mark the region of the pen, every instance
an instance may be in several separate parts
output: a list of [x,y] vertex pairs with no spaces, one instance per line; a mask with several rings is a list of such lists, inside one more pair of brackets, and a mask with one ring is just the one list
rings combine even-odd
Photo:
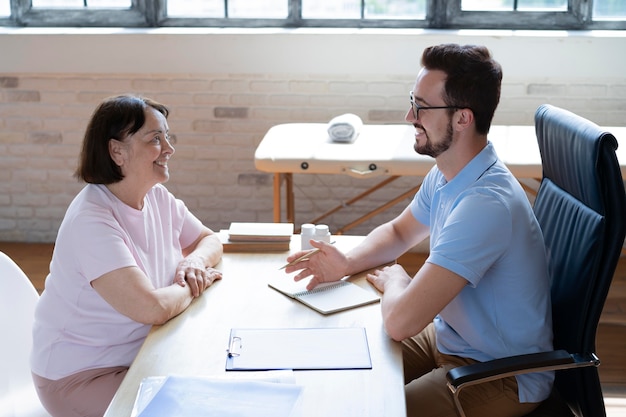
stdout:
[[[312,256],[319,252],[322,249],[318,248],[315,248],[317,249],[312,250],[290,262],[282,266],[282,267],[278,269],[281,270],[289,266],[291,266],[308,259]],[[329,243],[331,244],[331,245],[335,243],[335,241]]]

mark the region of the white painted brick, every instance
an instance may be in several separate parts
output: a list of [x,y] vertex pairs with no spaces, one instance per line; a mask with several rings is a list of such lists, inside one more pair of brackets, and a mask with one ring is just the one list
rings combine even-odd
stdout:
[[[19,77],[15,76],[8,75],[0,77],[0,88],[18,88],[20,85],[20,81]],[[24,88],[24,85],[22,85],[22,88]]]
[[176,79],[171,82],[171,86],[174,91],[191,92],[197,92],[204,91],[208,90],[210,85],[208,81],[204,79],[187,79],[183,80],[179,79]]
[[63,107],[57,104],[39,103],[34,104],[21,104],[16,107],[16,114],[22,115],[28,115],[33,118],[40,118],[44,120],[51,118],[60,117],[62,114]]
[[255,119],[260,119],[269,121],[273,121],[275,124],[279,124],[285,121],[290,119],[291,110],[287,108],[269,108],[252,108],[250,112],[250,116]]
[[268,96],[263,94],[249,94],[232,94],[230,102],[234,105],[239,106],[259,106],[266,105],[268,101]]
[[540,95],[561,96],[567,94],[567,86],[562,84],[548,84],[532,83],[527,86],[527,94],[532,95]]
[[13,218],[9,217],[4,217],[3,213],[0,211],[0,226],[0,238],[4,241],[10,241],[15,239],[13,234],[8,233],[10,232],[14,232],[17,227],[17,220]]
[[383,124],[388,123],[397,123],[404,120],[404,117],[406,113],[406,110],[400,110],[402,111],[394,110],[370,110],[367,117],[373,123],[379,123]]
[[[408,106],[406,94],[413,84],[414,75],[288,74],[219,74],[157,75],[124,74],[108,75],[0,75],[0,80],[14,78],[15,90],[35,92],[31,98],[38,94],[41,101],[8,101],[6,85],[0,92],[0,161],[4,169],[0,174],[0,239],[53,240],[67,205],[84,185],[72,177],[86,125],[92,112],[101,99],[124,90],[132,90],[162,102],[172,109],[169,119],[170,128],[177,138],[177,151],[170,163],[171,178],[168,187],[191,208],[196,215],[214,229],[227,228],[231,221],[273,221],[273,175],[255,170],[254,151],[269,128],[274,124],[292,122],[326,122],[341,111],[359,114],[366,123],[402,123]],[[566,84],[560,79],[505,79],[500,106],[494,119],[497,124],[532,124],[535,110],[539,104],[550,103],[578,112],[599,124],[623,125],[626,102],[626,81],[618,79],[602,81],[588,79]],[[296,223],[307,221],[361,192],[379,180],[359,180],[343,175],[317,175],[295,174]],[[418,179],[408,177],[397,181],[327,219],[332,231],[412,187]],[[366,233],[379,223],[399,213],[408,202],[407,198],[388,212],[375,217],[352,229],[347,233]],[[248,107],[247,119],[214,119],[214,107]],[[63,143],[30,144],[29,140],[53,132],[61,135]]]
[[77,99],[75,92],[59,91],[41,91],[41,101],[45,103],[57,104],[64,104],[75,103]]
[[0,143],[24,143],[25,141],[25,133],[17,131],[0,131]]
[[82,144],[84,136],[84,130],[80,130],[82,131],[69,131],[64,133],[63,136],[63,143],[67,145],[76,145],[77,148]]
[[374,107],[381,107],[385,106],[392,109],[402,109],[406,108],[408,111],[409,105],[409,96],[408,92],[400,95],[386,95],[388,96],[382,95],[377,97],[377,99],[383,99],[385,104],[378,104]]
[[88,77],[76,77],[60,78],[58,81],[58,87],[62,90],[79,91],[92,90],[96,89],[96,80],[90,76]]
[[40,219],[48,219],[53,220],[61,218],[65,215],[66,210],[65,208],[55,207],[47,206],[49,207],[40,207],[35,210],[35,216]]
[[[368,109],[379,108],[383,108],[387,106],[387,100],[384,96],[361,95],[358,96],[355,95],[347,97],[348,101],[347,102],[348,106],[356,109],[360,107]],[[403,101],[402,105],[408,108],[409,104],[408,95]]]
[[133,90],[133,84],[132,80],[125,78],[105,78],[95,78],[95,85],[94,89],[102,91],[108,91],[111,95],[127,93]]
[[41,96],[39,91],[33,90],[7,90],[4,92],[4,96],[8,102],[37,102],[41,101]]
[[56,106],[60,109],[59,116],[71,118],[75,118],[84,121],[85,128],[88,122],[88,121],[99,102],[108,96],[102,95],[98,98],[94,99],[92,103],[85,101],[80,100],[82,104],[78,103],[74,104],[69,104],[61,106]]
[[568,96],[579,97],[605,97],[607,94],[607,85],[589,84],[582,84],[580,85],[575,85],[569,86],[568,91]]
[[312,106],[323,107],[332,107],[345,106],[347,103],[347,97],[344,95],[335,95],[326,94],[322,95],[318,95],[310,97],[310,103]]
[[[194,94],[193,100],[194,104],[203,105],[212,105],[214,106],[231,104],[231,95],[227,94],[207,93],[201,94]],[[206,108],[202,108],[202,112],[206,114]],[[197,111],[201,109],[196,108]]]
[[289,91],[297,93],[305,93],[316,94],[327,93],[329,90],[327,82],[319,81],[294,80],[289,82]]
[[171,80],[163,78],[158,78],[150,79],[146,78],[144,79],[137,79],[131,80],[131,85],[133,90],[139,91],[145,94],[161,91],[169,91],[171,88]]
[[287,81],[283,80],[258,80],[256,81],[251,81],[249,85],[250,91],[254,92],[269,93],[285,92],[289,91],[289,85]]
[[220,120],[194,120],[192,123],[192,127],[193,131],[198,132],[214,133],[223,132],[229,132],[230,123],[228,121]]
[[193,104],[194,100],[194,95],[190,93],[180,93],[175,90],[171,92],[166,92],[152,93],[151,98],[169,107],[174,107],[179,105],[183,105],[187,106]]
[[60,78],[39,76],[37,75],[22,75],[18,77],[18,85],[22,87],[27,89],[38,90],[42,92],[51,91],[57,91],[60,89],[59,84]]
[[328,82],[328,92],[331,94],[362,94],[367,91],[369,85],[365,82]]
[[295,94],[293,95],[289,94],[278,94],[276,95],[271,95],[268,99],[268,104],[277,106],[300,107],[308,106],[309,102],[309,95]]
[[[40,146],[28,145],[20,144],[16,144],[8,147],[8,155],[18,156],[25,157],[29,157],[35,155],[44,155],[44,147]],[[29,166],[25,165],[26,169]]]
[[44,232],[50,230],[53,223],[50,220],[37,217],[33,214],[34,215],[27,218],[18,220],[17,227],[23,230],[27,230],[35,232]]
[[240,92],[244,92],[248,90],[248,82],[245,80],[233,80],[219,79],[217,80],[213,80],[210,84],[210,90],[216,92],[227,92],[230,94]]
[[383,96],[397,94],[404,94],[408,95],[409,90],[412,88],[414,81],[413,79],[401,82],[380,82],[374,81],[368,83],[366,88],[367,92],[372,93],[378,94]]
[[86,127],[88,121],[74,118],[60,117],[53,118],[48,118],[40,119],[43,124],[42,127],[46,129],[62,131],[74,130],[75,131],[84,131]]
[[609,97],[615,97],[623,99],[626,99],[626,84],[611,84],[608,89],[609,93],[608,92]]
[[40,145],[45,144],[57,144],[62,142],[63,140],[62,134],[60,132],[48,131],[33,131],[29,133],[28,138],[29,142]]
[[22,207],[23,209],[18,210],[17,215],[23,217],[28,217],[32,216],[35,208],[47,206],[48,202],[48,196],[43,194],[38,194],[27,193],[23,194],[14,194],[13,199],[13,203],[18,207]]
[[501,89],[501,98],[512,98],[516,97],[525,96],[527,92],[526,89],[526,85],[523,83],[509,83],[503,82]]

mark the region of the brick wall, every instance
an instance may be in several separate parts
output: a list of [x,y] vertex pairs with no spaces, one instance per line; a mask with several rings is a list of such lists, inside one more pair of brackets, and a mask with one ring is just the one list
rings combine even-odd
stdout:
[[[195,214],[214,229],[227,228],[230,221],[272,221],[272,175],[256,171],[254,165],[254,151],[267,130],[274,124],[289,122],[325,122],[337,114],[353,112],[361,116],[365,123],[400,123],[407,108],[407,92],[412,85],[414,75],[353,77],[309,76],[290,74],[268,76],[261,74],[233,75],[223,74],[166,75],[108,74],[27,74],[0,74],[0,179],[0,241],[53,241],[67,205],[82,186],[72,176],[86,123],[95,106],[105,97],[117,93],[131,92],[151,97],[171,106],[170,129],[175,136],[176,153],[170,164],[171,179],[167,186],[178,197],[184,200]],[[541,103],[548,102],[577,111],[604,125],[621,125],[626,106],[626,80],[603,83],[582,80],[580,84],[566,84],[548,80],[510,80],[504,84],[503,97],[495,122],[499,124],[532,124],[533,110]],[[297,224],[307,221],[370,186],[381,179],[358,180],[345,176],[311,175],[295,175]],[[327,220],[332,229],[353,220],[364,212],[389,200],[412,186],[416,178],[403,178],[365,200]],[[365,233],[377,224],[398,213],[409,200],[354,229],[350,233]]]

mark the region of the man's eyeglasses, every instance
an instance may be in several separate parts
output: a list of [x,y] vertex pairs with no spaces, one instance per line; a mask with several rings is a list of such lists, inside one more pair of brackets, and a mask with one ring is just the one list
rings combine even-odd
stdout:
[[414,100],[413,93],[411,90],[410,95],[410,103],[415,120],[419,119],[418,118],[419,110],[441,109],[457,109],[460,107],[456,106],[422,106],[418,105]]

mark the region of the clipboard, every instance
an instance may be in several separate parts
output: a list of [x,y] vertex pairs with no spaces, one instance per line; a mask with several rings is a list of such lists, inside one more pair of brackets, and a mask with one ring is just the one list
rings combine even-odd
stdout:
[[227,350],[226,371],[248,371],[288,369],[297,370],[372,369],[372,366],[366,332],[364,327],[349,327],[347,328],[298,328],[276,329],[232,329]]

